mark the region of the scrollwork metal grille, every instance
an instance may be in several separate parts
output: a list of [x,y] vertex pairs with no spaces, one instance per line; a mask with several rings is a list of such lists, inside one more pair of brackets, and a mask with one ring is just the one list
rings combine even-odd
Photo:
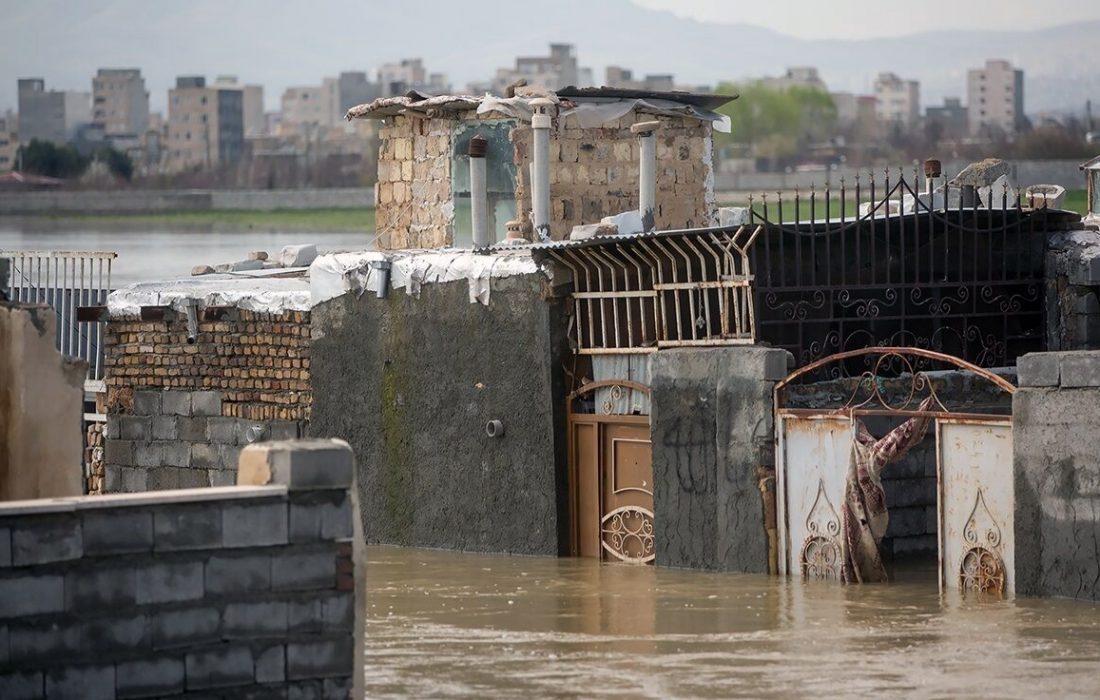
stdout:
[[616,560],[628,563],[641,564],[653,561],[655,557],[654,544],[653,513],[645,508],[634,506],[624,506],[610,511],[603,516],[601,523],[601,543],[606,553]]

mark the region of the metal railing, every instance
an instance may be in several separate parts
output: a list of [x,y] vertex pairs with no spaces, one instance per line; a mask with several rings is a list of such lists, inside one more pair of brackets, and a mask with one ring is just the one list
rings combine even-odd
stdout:
[[881,181],[872,176],[849,187],[801,195],[764,197],[750,201],[749,221],[764,228],[751,253],[755,282],[758,338],[791,351],[800,367],[830,355],[869,346],[910,346],[956,356],[981,367],[1012,366],[1020,354],[1045,349],[1044,260],[1046,233],[1066,224],[1065,214],[1045,208],[1045,202],[1023,202],[1019,195],[1003,187],[971,188],[942,185],[937,191],[918,191],[916,172],[908,182],[901,172],[892,183],[889,171]]
[[111,290],[111,267],[118,253],[110,252],[49,251],[0,251],[0,258],[10,259],[8,296],[12,301],[50,305],[55,310],[57,321],[56,345],[58,350],[66,356],[80,358],[88,363],[88,380],[98,381],[103,379],[103,322],[78,322],[77,311],[79,307],[104,305]]

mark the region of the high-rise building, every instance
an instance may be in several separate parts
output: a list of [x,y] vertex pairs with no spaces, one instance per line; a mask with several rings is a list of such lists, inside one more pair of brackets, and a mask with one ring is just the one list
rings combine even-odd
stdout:
[[140,69],[134,68],[116,69],[102,67],[92,79],[93,108],[92,115],[93,122],[102,127],[103,132],[107,137],[140,136],[148,129],[149,117],[149,96]]
[[344,113],[339,111],[338,100],[337,80],[333,78],[324,78],[321,85],[287,87],[281,98],[281,126],[282,130],[298,128],[305,125],[328,127],[336,125],[338,119],[342,119]]
[[966,136],[968,132],[968,110],[957,97],[946,97],[942,106],[931,106],[927,108],[925,116],[927,124],[939,132],[940,138],[957,139]]
[[17,118],[12,112],[8,111],[0,119],[0,172],[12,170],[16,168],[16,157],[19,145],[17,129]]
[[915,127],[919,119],[920,107],[919,82],[911,80],[905,80],[890,71],[879,74],[874,83],[874,93],[877,101],[876,111],[879,121],[888,126],[908,129]]
[[574,45],[554,42],[550,47],[549,55],[539,56],[516,57],[514,68],[502,68],[498,70],[493,81],[493,90],[502,95],[508,86],[521,79],[526,81],[526,86],[551,90],[556,90],[569,86],[583,87],[590,86],[593,81],[590,69],[579,67]]
[[169,90],[168,140],[164,149],[167,169],[176,171],[194,167],[206,168],[234,163],[240,160],[244,145],[243,91],[237,86],[207,86],[203,76],[182,76],[177,78],[176,87]]
[[383,64],[378,70],[378,80],[382,97],[388,97],[402,95],[413,90],[431,94],[442,94],[450,91],[450,85],[445,74],[441,73],[428,73],[421,58],[403,59],[398,63]]
[[366,72],[341,72],[337,79],[337,96],[338,118],[342,118],[351,107],[370,102],[381,95],[381,84],[369,81]]
[[18,104],[19,118],[18,131],[21,143],[28,143],[35,139],[61,144],[72,140],[80,126],[91,121],[91,94],[86,92],[45,90],[45,81],[40,78],[18,79]]
[[236,89],[241,91],[244,130],[245,138],[261,136],[267,133],[264,113],[263,94],[263,86],[254,84],[250,85],[242,85],[236,76],[230,75],[220,75],[215,79],[214,87],[220,89]]
[[1011,135],[1020,130],[1024,123],[1024,74],[1022,70],[1014,69],[1011,63],[1005,60],[988,60],[983,68],[968,70],[968,119],[970,134],[988,136],[995,133]]

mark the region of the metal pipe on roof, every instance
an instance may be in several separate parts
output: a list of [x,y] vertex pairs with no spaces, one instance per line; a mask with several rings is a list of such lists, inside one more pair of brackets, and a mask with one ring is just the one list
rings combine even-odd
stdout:
[[533,141],[532,213],[535,234],[540,242],[551,241],[550,220],[549,159],[549,144],[551,121],[549,110],[554,104],[552,100],[545,98],[538,98],[531,101],[531,105],[535,112],[532,117]]
[[634,124],[631,128],[631,132],[639,135],[640,152],[639,173],[639,213],[642,220],[643,231],[652,231],[655,227],[656,189],[656,140],[654,132],[660,125],[660,121],[650,121]]
[[487,147],[487,141],[482,135],[475,135],[470,141],[468,149],[470,174],[471,213],[473,244],[474,250],[486,248],[496,241],[490,239],[488,223],[487,179],[487,165],[486,161]]

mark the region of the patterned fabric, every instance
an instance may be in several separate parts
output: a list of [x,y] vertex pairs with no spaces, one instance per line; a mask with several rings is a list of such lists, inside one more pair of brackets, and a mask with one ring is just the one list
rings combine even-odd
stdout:
[[[881,477],[882,470],[889,463],[900,459],[923,438],[931,418],[918,416],[908,420],[880,439],[873,437],[861,421],[853,419],[854,436],[846,485],[843,514],[844,526],[844,548],[841,578],[844,583],[886,582],[887,577],[880,553],[880,545],[887,528],[889,519]],[[933,404],[930,396],[922,402],[918,410],[925,411]]]

